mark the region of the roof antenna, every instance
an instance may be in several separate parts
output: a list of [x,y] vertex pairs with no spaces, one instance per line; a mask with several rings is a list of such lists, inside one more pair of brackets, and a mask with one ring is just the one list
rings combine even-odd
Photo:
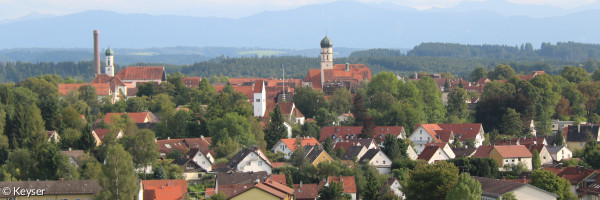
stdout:
[[285,71],[282,63],[281,67],[282,71],[283,82],[282,80],[283,85],[282,83],[283,86],[282,87],[282,102],[285,101],[286,97],[285,96]]

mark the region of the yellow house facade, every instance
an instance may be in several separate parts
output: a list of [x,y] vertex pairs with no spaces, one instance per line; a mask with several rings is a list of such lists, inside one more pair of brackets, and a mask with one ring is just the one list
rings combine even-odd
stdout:
[[289,199],[287,198],[281,198],[257,188],[252,188],[238,195],[231,198],[231,200],[276,200]]

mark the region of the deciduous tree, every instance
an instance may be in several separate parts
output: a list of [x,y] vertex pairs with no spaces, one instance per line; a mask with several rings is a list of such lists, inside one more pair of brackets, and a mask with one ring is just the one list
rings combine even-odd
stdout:
[[472,178],[468,173],[461,173],[456,183],[451,190],[447,193],[446,200],[480,200],[482,192],[480,183]]

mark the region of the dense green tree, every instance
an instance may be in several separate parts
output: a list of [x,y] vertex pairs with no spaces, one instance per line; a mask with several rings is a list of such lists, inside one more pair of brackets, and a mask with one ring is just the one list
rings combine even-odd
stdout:
[[7,172],[11,174],[11,176],[18,180],[27,180],[35,177],[35,162],[36,162],[31,154],[27,149],[23,149],[19,148],[20,149],[16,149],[9,154],[6,163],[7,168]]
[[493,80],[506,80],[510,78],[515,75],[515,72],[513,68],[509,65],[505,65],[499,64],[501,65],[497,65],[494,70],[489,72],[488,75],[489,78]]
[[79,179],[80,175],[80,174],[76,166],[71,163],[68,156],[61,154],[56,154],[54,157],[54,162],[56,163],[57,167],[56,176],[65,180],[75,180]]
[[262,149],[266,149],[267,145],[265,138],[264,126],[263,125],[256,117],[252,116],[248,116],[246,119],[250,126],[250,132],[254,137],[256,142],[256,146],[257,146]]
[[[217,159],[218,158],[232,156],[240,150],[239,144],[233,140],[229,137],[228,137],[221,140],[220,140],[216,143],[213,142],[213,147],[215,151]],[[180,155],[176,157],[181,157],[181,155]]]
[[301,136],[313,137],[319,139],[320,135],[320,132],[321,128],[315,123],[317,122],[305,122],[302,126],[301,128],[302,132]]
[[484,67],[478,66],[480,67],[476,67],[471,73],[470,76],[470,80],[471,82],[475,82],[475,81],[479,80],[479,79],[487,76],[487,71]]
[[374,96],[376,93],[381,92],[387,92],[393,95],[394,96],[398,96],[398,78],[391,72],[381,72],[373,76],[371,80],[367,86],[367,95],[370,97]]
[[199,85],[200,86],[196,89],[199,90],[201,94],[199,98],[199,100],[201,103],[208,104],[214,99],[216,95],[217,95],[216,90],[209,82],[208,79],[205,78],[200,81]]
[[509,193],[504,193],[506,194],[502,195],[501,200],[517,200],[517,199],[514,193],[512,192],[507,192]]
[[[246,119],[236,113],[228,113],[222,118],[213,120],[209,122],[208,127],[210,134],[212,138],[212,143],[215,144],[227,138],[231,138],[235,142],[240,144],[244,146],[251,146],[256,145],[255,137],[251,134],[250,129],[250,125]],[[269,134],[265,133],[265,140],[267,136]]]
[[137,97],[129,98],[126,100],[127,104],[127,108],[126,111],[129,112],[144,112],[149,110],[149,104],[148,99],[149,98],[141,96],[143,97]]
[[295,89],[296,93],[294,96],[294,102],[302,114],[303,113],[306,117],[311,117],[315,116],[318,109],[321,108],[326,108],[327,106],[323,92],[319,90],[315,90],[311,87],[301,87]]
[[80,168],[80,179],[85,180],[99,180],[103,173],[102,170],[102,164],[97,160],[93,157],[89,156],[87,154],[83,157],[77,158],[83,160],[83,164]]
[[385,137],[384,141],[383,146],[381,149],[389,158],[393,160],[400,159],[408,158],[407,152],[408,144],[402,139],[394,137],[394,135],[390,134],[386,134]]
[[472,178],[468,173],[461,173],[453,187],[447,194],[446,199],[449,200],[480,200],[482,192],[480,183]]
[[334,144],[331,138],[332,137],[327,137],[326,139],[325,137],[323,144],[322,142],[323,148],[328,154],[334,153],[333,152],[333,150]]
[[158,146],[156,142],[154,142],[155,136],[154,132],[147,129],[143,129],[135,134],[134,136],[126,136],[132,138],[130,142],[127,142],[122,144],[125,150],[131,154],[133,161],[134,166],[138,169],[142,169],[147,170],[147,166],[152,166],[157,160],[160,156],[158,152]]
[[63,148],[77,148],[79,147],[79,143],[82,136],[82,132],[79,130],[71,128],[67,128],[69,129],[66,129],[61,133],[60,142],[61,143]]
[[266,129],[265,130],[265,140],[267,144],[267,149],[270,149],[280,140],[288,137],[287,127],[284,124],[284,119],[280,109],[279,105],[276,105],[276,106],[273,110],[269,115],[269,121]]
[[445,121],[446,111],[441,98],[442,94],[437,87],[437,85],[433,79],[428,77],[423,77],[419,82],[418,80],[417,86],[421,93],[420,95],[425,106],[423,110],[425,114],[428,123],[441,123]]
[[[592,141],[593,142],[587,142],[583,150],[582,157],[584,161],[590,165],[595,169],[600,169],[600,146],[596,144],[596,143]],[[590,137],[590,135],[586,136]]]
[[561,72],[560,75],[566,79],[571,82],[578,83],[588,81],[591,79],[589,73],[584,69],[580,67],[570,66],[565,66]]
[[544,135],[551,133],[552,117],[554,115],[556,106],[560,99],[559,86],[553,82],[551,77],[546,74],[536,76],[532,79],[530,81],[533,86],[537,88],[538,98],[533,98],[535,106],[536,113],[535,117],[536,125],[537,132]]
[[600,82],[583,82],[577,85],[577,87],[579,90],[587,100],[584,105],[585,105],[585,110],[587,111],[586,115],[589,117],[590,116],[596,111],[597,111],[597,103],[600,99]]
[[381,182],[377,179],[378,174],[376,170],[367,170],[365,173],[365,178],[366,183],[364,185],[362,190],[361,197],[364,199],[378,199],[380,195],[379,192],[382,186]]
[[506,112],[502,117],[502,129],[504,133],[511,135],[518,136],[518,137],[522,135],[523,133],[523,122],[519,113],[514,110],[516,109],[508,108],[507,108]]
[[462,88],[456,88],[451,92],[449,93],[448,98],[448,104],[447,108],[449,117],[450,116],[455,116],[459,118],[464,118],[466,117],[468,113],[467,112],[468,106],[466,102],[469,98],[469,97],[466,91]]
[[107,155],[102,168],[103,174],[99,181],[102,188],[98,195],[98,199],[119,199],[117,200],[133,199],[137,195],[139,186],[137,178],[135,174],[135,168],[134,168],[131,155],[119,144],[108,146]]
[[209,196],[209,200],[226,200],[227,198],[228,197],[224,194],[222,193],[218,193],[214,195],[210,197]]
[[62,119],[62,123],[63,129],[60,130],[62,130],[70,128],[77,130],[81,130],[86,126],[86,122],[77,111],[76,109],[70,106],[69,106],[65,108],[64,108],[61,115]]
[[344,195],[344,191],[342,183],[334,182],[330,182],[328,186],[326,186],[322,187],[319,191],[319,200],[340,200],[349,199],[348,197]]
[[595,81],[600,81],[600,69],[596,69],[593,73],[591,77],[592,80]]
[[499,173],[499,168],[498,163],[494,160],[490,158],[474,158],[456,158],[449,161],[462,170],[466,170],[471,176],[475,176],[492,178],[496,178],[500,172]]
[[540,169],[541,167],[541,162],[539,152],[536,150],[534,150],[532,158],[532,167],[535,171],[535,169]]
[[353,100],[353,104],[352,109],[351,111],[354,116],[355,120],[355,125],[358,126],[362,126],[364,122],[365,119],[368,118],[367,111],[365,107],[365,103],[363,97],[363,95],[359,93],[360,94],[356,94]]
[[557,194],[559,200],[574,200],[578,198],[575,195],[571,193],[570,188],[570,184],[567,180],[557,176],[556,174],[550,171],[544,170],[534,170],[531,174],[531,182],[530,184],[546,191]]
[[156,84],[153,82],[145,82],[147,83],[138,84],[137,87],[138,90],[136,94],[137,97],[148,96],[146,97],[151,97],[155,95],[156,95]]
[[315,118],[316,121],[318,126],[324,127],[325,126],[331,126],[335,124],[337,117],[335,114],[336,113],[331,113],[325,108],[319,108],[316,113]]
[[[90,85],[84,85],[78,88],[79,95],[79,100],[81,100],[87,104],[88,106],[92,107],[92,108],[97,106],[98,104],[98,100],[97,95],[96,88]],[[114,94],[112,95],[116,95],[118,94]]]
[[406,196],[407,199],[445,199],[448,191],[450,191],[458,179],[458,168],[451,163],[445,162],[439,162],[433,165],[425,164],[420,164],[415,169],[410,171],[410,177],[402,187],[402,190]]
[[330,110],[335,113],[339,114],[348,113],[352,104],[352,97],[350,91],[349,91],[345,88],[340,88],[336,90],[335,90],[333,94],[331,95],[330,100]]

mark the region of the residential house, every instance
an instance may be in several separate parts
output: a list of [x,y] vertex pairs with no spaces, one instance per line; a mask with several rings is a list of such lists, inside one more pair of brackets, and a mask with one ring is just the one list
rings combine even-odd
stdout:
[[354,145],[356,146],[351,146],[346,149],[345,154],[342,156],[341,161],[341,162],[350,166],[354,166],[354,162],[359,160],[369,149],[368,149],[364,146],[358,145]]
[[218,172],[216,173],[215,188],[215,193],[219,193],[221,186],[240,185],[246,185],[251,184],[256,182],[260,182],[264,181],[268,179],[268,174],[264,171],[257,172],[228,172],[224,173]]
[[451,148],[451,149],[454,153],[456,157],[471,157],[474,155],[477,150],[478,149],[474,147],[462,146],[464,147],[455,148]]
[[48,137],[47,142],[57,143],[60,142],[60,138],[59,134],[55,131],[46,131],[47,139]]
[[316,167],[319,163],[324,162],[332,162],[333,160],[324,149],[319,145],[315,146],[311,146],[309,145],[304,147],[304,155],[303,155],[308,162],[309,163]]
[[[104,142],[105,136],[109,135],[110,131],[110,129],[94,129],[91,133],[95,140],[96,146],[99,146]],[[123,131],[121,130],[119,130],[116,134],[115,138],[118,139],[123,137],[124,135]]]
[[580,124],[576,125],[571,125],[563,129],[566,136],[567,146],[569,149],[576,150],[581,149],[585,146],[588,141],[593,141],[597,142],[600,141],[600,125],[588,124],[584,125]]
[[497,162],[500,167],[500,170],[505,170],[507,166],[517,165],[521,163],[524,165],[527,170],[532,171],[532,155],[530,151],[526,147],[522,145],[501,145],[499,146],[494,146],[490,152],[489,157],[493,159]]
[[[203,154],[198,156],[202,156],[205,158],[195,158],[196,156],[189,155],[194,158],[194,159],[200,166],[206,166],[201,162],[205,160],[210,160],[210,163],[214,163],[214,152],[209,149],[211,144],[211,137],[204,137],[202,136],[198,138],[192,138],[174,139],[168,138],[165,140],[156,140],[161,158],[165,158],[174,151],[178,151],[180,155],[184,155],[194,148],[199,149],[199,153]],[[208,169],[208,167],[204,167],[202,168]]]
[[391,168],[392,160],[383,152],[379,149],[369,149],[360,159],[358,162],[362,164],[367,163],[377,168],[378,172],[381,174],[387,174],[391,173]]
[[139,199],[148,200],[179,200],[186,199],[187,193],[188,193],[188,189],[186,180],[180,179],[173,179],[169,180],[142,180],[140,190],[142,190],[143,198]]
[[578,197],[578,189],[588,187],[590,184],[595,182],[595,180],[598,176],[598,171],[591,169],[586,169],[582,166],[574,167],[563,167],[561,165],[556,167],[544,167],[544,171],[545,170],[551,171],[555,173],[560,177],[568,180],[571,186],[570,191]]
[[236,171],[243,172],[254,172],[265,171],[269,174],[271,174],[272,170],[271,162],[262,151],[257,147],[252,147],[250,148],[245,148],[240,151],[230,159],[228,163],[226,164],[228,168]]
[[319,196],[319,189],[320,189],[317,184],[303,184],[301,180],[300,184],[293,184],[294,193],[295,197],[296,200],[317,200]]
[[473,142],[475,147],[481,146],[485,138],[484,135],[484,131],[482,125],[479,123],[474,123],[470,124],[420,124],[416,125],[413,133],[408,137],[415,145],[415,149],[417,152],[417,154],[421,154],[421,152],[424,148],[426,144],[431,143],[439,143],[443,142],[448,143],[452,143],[456,139],[465,144],[469,141]]
[[124,114],[128,115],[136,124],[156,123],[160,122],[159,118],[151,112],[147,111],[148,112],[140,112],[120,113],[106,113],[105,117],[104,118],[104,122],[107,124],[112,124],[112,120],[113,116],[120,116]]
[[196,88],[198,87],[200,82],[202,78],[200,77],[182,77],[182,81],[184,85],[188,88]]
[[77,167],[78,167],[82,166],[84,161],[82,156],[86,153],[82,150],[73,150],[70,148],[66,151],[60,151],[60,153],[69,157],[69,162],[73,165]]
[[201,149],[195,148],[190,148],[188,152],[181,158],[177,158],[171,163],[182,166],[184,170],[184,176],[186,180],[197,180],[201,178],[206,172],[212,171],[212,165],[214,161],[206,157],[206,154],[202,153]]
[[[288,139],[282,139],[275,144],[272,149],[273,153],[278,153],[280,152],[284,154],[286,159],[289,159],[292,154],[296,149],[297,145],[297,138],[292,138]],[[305,137],[301,138],[298,139],[300,139],[301,147],[303,147],[309,145],[313,146],[317,145],[321,145],[320,144],[315,138],[309,137]]]
[[430,143],[432,144],[427,144],[427,146],[423,149],[421,153],[417,159],[424,160],[428,162],[430,164],[437,162],[437,161],[448,160],[452,159],[456,157],[447,143]]
[[115,76],[127,85],[128,88],[133,87],[133,88],[137,87],[137,84],[145,83],[149,82],[153,82],[157,84],[167,81],[166,73],[163,66],[130,66],[118,72]]
[[495,145],[524,145],[535,144],[548,145],[548,142],[544,136],[539,136],[541,137],[522,137],[524,138],[517,137],[509,139],[505,138],[503,139],[499,139],[494,142]]
[[488,158],[490,157],[490,153],[493,147],[494,146],[488,145],[483,145],[479,147],[478,147],[476,151],[475,152],[472,157],[477,158]]
[[383,185],[379,192],[380,195],[382,196],[387,193],[391,192],[392,193],[396,196],[401,198],[402,199],[407,199],[401,190],[402,186],[401,185],[397,179],[392,177],[393,178],[388,178],[384,184]]
[[[363,127],[361,126],[325,126],[327,127],[322,127],[319,140],[322,142],[328,137],[330,137],[334,143],[348,141],[352,139],[357,139],[361,132]],[[378,146],[382,146],[386,135],[390,134],[397,138],[406,139],[406,134],[405,129],[401,126],[375,126],[374,130],[373,138],[376,142]]]
[[564,145],[551,145],[546,147],[551,156],[554,161],[558,162],[563,160],[564,159],[571,159],[572,157],[573,152],[568,148]]
[[533,154],[534,151],[537,151],[539,155],[542,166],[544,164],[551,164],[553,163],[553,159],[547,148],[547,146],[543,144],[526,144],[528,145],[523,145]]
[[343,192],[344,194],[348,194],[350,195],[352,200],[356,200],[357,198],[357,194],[356,196],[357,191],[354,176],[340,176],[338,177],[328,177],[327,181],[325,185],[326,186],[330,186],[328,185],[332,182],[341,183],[343,187]]
[[[83,199],[94,199],[100,190],[102,189],[97,180],[68,180],[50,181],[38,180],[36,181],[24,181],[0,182],[0,187],[5,188],[10,188],[10,191],[7,191],[0,193],[0,199]],[[28,189],[34,190],[34,194],[27,198],[27,194],[18,194],[13,192],[15,188]]]
[[[566,126],[567,128],[570,124],[571,125],[575,124],[575,121],[562,121],[558,119],[553,119],[552,121],[552,125],[551,130],[555,133],[559,133],[563,131]],[[587,124],[584,122],[580,123],[583,124]]]
[[538,200],[556,200],[559,196],[555,194],[536,187],[532,185],[524,183],[507,181],[500,180],[483,177],[471,177],[480,183],[482,192],[481,199],[484,200],[493,200],[500,199],[504,195],[508,193],[513,193],[517,199]]
[[229,197],[228,199],[235,200],[259,199],[263,200],[292,200],[294,193],[294,189],[288,187],[282,184],[272,181],[267,181],[263,182],[260,182],[252,185],[246,189],[240,192]]

